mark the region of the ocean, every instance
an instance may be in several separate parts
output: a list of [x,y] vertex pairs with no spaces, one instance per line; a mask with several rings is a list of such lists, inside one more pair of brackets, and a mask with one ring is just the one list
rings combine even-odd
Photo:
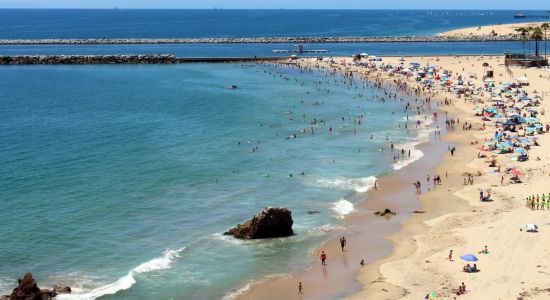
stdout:
[[512,17],[518,12],[543,15],[546,11],[474,10],[287,10],[283,9],[279,10],[143,10],[135,9],[75,10],[53,9],[44,10],[20,9],[0,9],[0,39],[79,38],[161,38],[244,37],[299,36],[386,36],[409,35],[428,35],[457,28],[492,24],[522,22]]
[[[329,77],[330,83],[318,84],[327,78],[323,72],[306,73],[274,66],[227,64],[191,64],[171,66],[18,66],[0,68],[2,103],[0,123],[0,164],[4,167],[0,179],[1,198],[0,209],[4,214],[0,221],[1,277],[14,279],[31,270],[43,286],[62,281],[90,298],[116,292],[114,299],[146,299],[154,292],[158,299],[217,299],[257,278],[302,269],[310,263],[309,254],[321,241],[342,229],[341,217],[353,211],[353,203],[374,184],[374,177],[393,170],[393,155],[376,151],[390,141],[397,143],[414,142],[416,135],[413,129],[408,134],[396,126],[405,122],[399,101],[382,102],[372,100],[370,94],[383,95],[379,90],[349,88],[337,77]],[[270,205],[288,207],[293,211],[296,235],[287,239],[240,242],[221,233]],[[308,132],[312,118],[327,122],[316,127],[314,136]],[[366,117],[363,125],[353,123],[362,113]],[[5,294],[10,286],[9,281],[2,283]],[[309,210],[319,210],[319,214],[308,215]],[[365,93],[370,97],[359,97],[357,93]],[[239,89],[227,89],[236,84]]]
[[[376,178],[407,165],[409,161],[394,163],[391,153],[377,151],[391,142],[411,149],[425,137],[425,132],[397,127],[406,123],[402,100],[379,101],[372,96],[387,97],[383,91],[360,85],[349,87],[340,76],[263,64],[189,64],[173,65],[0,66],[0,226],[0,294],[9,293],[24,272],[32,272],[42,287],[65,283],[73,288],[73,294],[60,299],[169,299],[218,299],[231,295],[250,282],[271,276],[281,276],[304,269],[313,261],[312,251],[345,228],[342,217],[355,211],[354,205],[371,186]],[[511,11],[478,12],[468,11],[282,11],[49,10],[0,10],[0,38],[175,37],[251,36],[378,35],[429,34],[457,27],[513,21]],[[192,56],[250,55],[292,45],[144,45],[130,46],[1,46],[0,54],[62,54],[169,53]],[[223,236],[223,232],[270,205],[292,209],[296,235],[289,238],[246,242]],[[522,46],[518,43],[480,44],[473,43],[431,44],[396,44],[310,45],[332,48],[337,55],[367,51],[377,55],[445,54],[456,51],[486,54]],[[423,154],[414,150],[411,161]],[[312,125],[313,118],[326,121]]]

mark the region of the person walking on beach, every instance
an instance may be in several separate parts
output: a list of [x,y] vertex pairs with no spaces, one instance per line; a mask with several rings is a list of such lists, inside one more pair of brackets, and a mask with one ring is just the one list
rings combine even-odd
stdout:
[[342,252],[346,251],[345,250],[345,247],[347,243],[346,239],[344,238],[346,237],[342,237],[341,239],[340,237],[340,243]]
[[448,261],[452,261],[453,250],[451,249],[449,253],[448,259],[450,260]]
[[303,287],[302,282],[299,282],[298,289],[298,293],[299,295],[303,294]]
[[325,252],[323,251],[322,250],[320,255],[321,263],[324,266],[326,266],[326,260],[327,256]]

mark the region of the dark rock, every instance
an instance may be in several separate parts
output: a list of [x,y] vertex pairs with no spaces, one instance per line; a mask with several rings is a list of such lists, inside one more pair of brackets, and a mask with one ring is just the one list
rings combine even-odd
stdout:
[[18,287],[15,288],[10,295],[0,296],[0,300],[49,300],[53,299],[56,295],[61,294],[71,293],[71,288],[67,286],[63,287],[54,284],[53,290],[45,289],[40,289],[37,285],[31,273],[26,273],[22,279],[18,279]]
[[421,210],[414,210],[413,213],[420,214],[425,213],[425,211]]
[[320,213],[320,211],[314,210],[306,212],[309,214],[316,214]]
[[58,285],[54,285],[53,287],[53,291],[57,294],[68,294],[72,291],[70,287],[68,286],[63,287]]
[[12,292],[9,297],[10,300],[42,300],[52,298],[43,298],[41,291],[38,287],[31,273],[26,273],[23,278],[18,280],[18,286]]
[[396,215],[396,212],[391,211],[391,210],[387,208],[383,211],[378,211],[373,214],[381,216],[390,215]]
[[291,211],[285,208],[270,207],[266,207],[260,214],[256,215],[250,220],[241,225],[240,223],[235,227],[224,233],[224,235],[230,235],[240,239],[253,239],[270,238],[291,236],[293,233],[292,227],[293,223]]

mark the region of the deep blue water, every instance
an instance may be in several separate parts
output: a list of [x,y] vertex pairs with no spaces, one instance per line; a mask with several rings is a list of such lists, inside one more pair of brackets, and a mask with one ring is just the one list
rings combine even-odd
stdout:
[[[491,24],[517,22],[513,17],[519,11],[465,11],[443,10],[114,10],[62,10],[0,9],[0,39],[35,38],[165,38],[192,37],[248,37],[271,36],[323,36],[426,35],[457,28]],[[546,14],[544,11],[532,11],[531,14]]]

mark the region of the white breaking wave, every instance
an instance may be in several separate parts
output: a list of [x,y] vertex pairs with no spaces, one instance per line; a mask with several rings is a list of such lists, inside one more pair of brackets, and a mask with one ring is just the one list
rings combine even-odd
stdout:
[[17,281],[11,278],[4,278],[0,277],[0,295],[4,295],[5,294],[9,295],[12,291],[17,285]]
[[347,200],[342,198],[338,201],[333,203],[332,205],[332,209],[337,213],[339,218],[342,218],[355,210],[354,205],[354,204]]
[[342,231],[346,229],[346,227],[340,225],[326,224],[321,226],[313,228],[309,231],[309,234],[312,236],[321,236],[329,232],[334,231]]
[[[401,155],[401,158],[394,163],[393,165],[393,169],[396,170],[402,169],[404,167],[420,159],[424,154],[421,150],[417,149],[416,146],[426,141],[427,139],[426,140],[422,140],[414,142],[412,142],[400,145],[396,145],[396,149],[405,149],[405,155]],[[408,153],[409,149],[411,153],[410,157],[408,157]]]
[[374,187],[376,179],[375,175],[363,178],[348,178],[326,179],[319,179],[315,180],[315,183],[320,186],[328,188],[335,189],[353,190],[357,192],[362,193],[367,192],[370,188]]
[[107,295],[115,294],[120,291],[130,289],[136,282],[134,275],[139,274],[143,274],[159,270],[163,270],[171,268],[171,265],[174,260],[180,257],[180,253],[186,248],[184,246],[183,248],[176,250],[167,249],[162,256],[143,263],[129,271],[128,274],[120,278],[114,282],[97,288],[90,291],[76,291],[77,293],[57,295],[56,299],[61,300],[92,300]]
[[[408,143],[395,145],[396,152],[405,149],[405,155],[400,154],[400,159],[396,161],[393,165],[393,170],[398,170],[418,160],[425,155],[421,150],[415,148],[420,144],[429,141],[429,136],[430,132],[433,132],[433,129],[427,129],[423,127],[429,125],[433,123],[433,119],[429,118],[425,120],[423,115],[413,117],[414,120],[421,120],[424,122],[419,129],[415,142],[410,142]],[[408,157],[408,150],[412,151],[410,157]]]
[[235,291],[229,293],[222,298],[222,300],[232,300],[237,298],[242,295],[249,290],[250,290],[253,285],[256,285],[266,281],[270,279],[284,278],[288,278],[292,275],[288,274],[276,274],[272,275],[269,275],[262,279],[257,281],[252,281],[247,284],[243,287]]

